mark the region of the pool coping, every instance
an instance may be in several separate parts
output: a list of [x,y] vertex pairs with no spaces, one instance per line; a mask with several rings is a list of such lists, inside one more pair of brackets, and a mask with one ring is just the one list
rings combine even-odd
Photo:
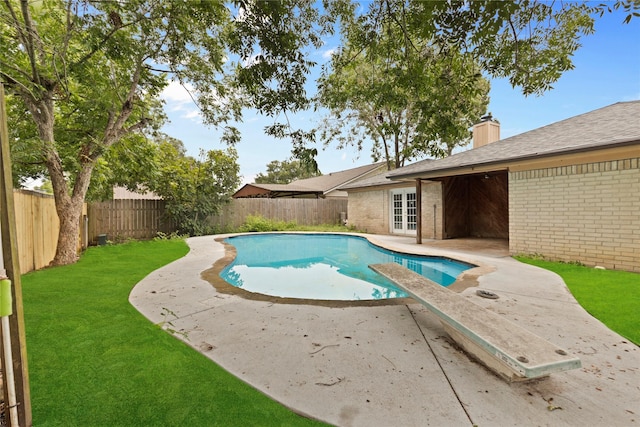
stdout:
[[[225,247],[225,255],[217,260],[211,268],[202,272],[202,278],[210,283],[218,292],[251,300],[283,304],[297,304],[314,305],[328,307],[365,307],[391,305],[404,305],[414,303],[410,297],[375,300],[330,300],[295,298],[273,296],[250,291],[234,286],[220,277],[222,270],[232,263],[237,254],[235,246],[225,241],[230,237],[243,236],[259,234],[281,234],[312,235],[316,234],[325,235],[343,235],[364,238],[371,244],[383,249],[407,255],[415,255],[415,253],[393,247],[383,242],[377,241],[370,235],[364,235],[360,233],[340,232],[318,232],[279,231],[273,232],[257,233],[253,232],[218,235],[214,240]],[[493,267],[484,263],[473,262],[463,259],[465,255],[447,256],[424,253],[419,253],[420,256],[448,259],[465,263],[473,266],[457,276],[456,281],[446,287],[457,292],[461,292],[470,287],[478,286],[479,277],[494,271]]]
[[[575,301],[560,278],[553,273],[520,263],[509,257],[497,257],[475,252],[453,251],[416,245],[414,239],[394,236],[368,235],[392,248],[442,253],[484,263],[494,270],[477,277],[477,286],[465,287],[461,295],[579,356],[584,368],[554,374],[543,380],[522,384],[508,384],[463,352],[449,339],[437,320],[418,303],[362,307],[330,307],[251,300],[218,292],[201,274],[226,254],[224,247],[211,236],[187,239],[190,249],[188,255],[150,274],[133,288],[129,300],[142,314],[234,375],[299,414],[340,426],[430,425],[627,425],[637,423],[640,417],[640,349],[611,331],[583,310]],[[497,301],[476,296],[476,289],[499,294]]]

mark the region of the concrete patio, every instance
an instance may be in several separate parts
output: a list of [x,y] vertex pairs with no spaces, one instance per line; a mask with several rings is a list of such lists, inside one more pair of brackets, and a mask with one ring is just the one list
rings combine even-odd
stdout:
[[[297,412],[338,426],[445,426],[561,425],[623,426],[640,424],[640,348],[614,333],[580,308],[558,275],[512,260],[497,241],[485,250],[479,242],[417,245],[411,237],[368,235],[371,241],[384,247],[412,253],[449,256],[479,265],[452,286],[466,297],[581,358],[583,368],[559,373],[534,382],[507,383],[461,351],[447,336],[437,319],[419,304],[407,299],[373,304],[319,304],[271,299],[256,300],[220,291],[204,278],[212,280],[214,263],[225,257],[225,247],[212,236],[187,239],[191,250],[187,256],[150,274],[133,289],[129,300],[148,319],[177,331],[175,335],[239,378]],[[499,294],[498,300],[483,299],[474,293],[479,288]]]

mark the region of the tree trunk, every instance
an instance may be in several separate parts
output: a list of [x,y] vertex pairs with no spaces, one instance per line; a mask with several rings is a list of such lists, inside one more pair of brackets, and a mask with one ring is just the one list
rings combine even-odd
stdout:
[[52,93],[44,94],[42,101],[26,102],[37,125],[40,137],[44,145],[45,162],[47,167],[53,188],[56,210],[60,225],[56,253],[50,265],[65,265],[75,263],[78,258],[78,249],[80,218],[92,168],[92,164],[82,169],[78,175],[72,196],[70,195],[61,160],[55,148],[54,127],[54,103]]
[[65,265],[75,263],[78,259],[78,246],[80,227],[80,217],[82,213],[83,202],[79,203],[70,203],[56,209],[58,214],[60,226],[56,251],[55,256],[50,265]]
[[[93,162],[87,161],[82,167],[79,172],[73,187],[73,192],[71,196],[67,193],[66,184],[62,188],[54,186],[54,196],[56,200],[56,209],[60,224],[57,247],[55,256],[50,265],[65,265],[75,263],[78,259],[78,244],[80,236],[80,219],[82,214],[85,197],[87,192],[93,167]],[[56,172],[57,168],[49,168],[50,175]],[[60,168],[58,175],[62,173]],[[52,175],[52,183],[55,182]],[[64,182],[64,177],[62,174],[62,179]],[[60,175],[56,178],[60,180]]]

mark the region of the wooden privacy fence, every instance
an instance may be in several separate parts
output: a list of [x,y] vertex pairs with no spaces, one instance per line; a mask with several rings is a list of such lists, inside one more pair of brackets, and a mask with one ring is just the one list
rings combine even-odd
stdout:
[[[159,232],[168,233],[175,231],[175,225],[165,214],[164,200],[119,199],[86,205],[81,220],[79,250],[90,244],[97,244],[102,234],[106,240],[119,241],[129,239],[149,239],[155,237]],[[294,221],[301,225],[337,224],[347,211],[347,200],[337,199],[274,199],[259,198],[255,199],[235,199],[229,204],[225,206],[221,214],[210,218],[211,224],[219,232],[232,232],[244,223],[247,215],[259,215],[270,220],[283,221]],[[14,199],[16,218],[16,228],[21,272],[24,273],[46,267],[55,256],[59,227],[59,222],[55,208],[55,203],[52,196],[28,190],[14,190]]]
[[[56,251],[59,228],[59,222],[53,196],[29,190],[14,190],[14,202],[16,221],[16,232],[21,273],[25,273],[45,267],[53,260]],[[87,246],[85,222],[86,214],[86,204],[80,226],[80,238],[78,251]]]
[[259,215],[268,219],[288,222],[293,221],[300,225],[336,224],[341,220],[341,215],[346,215],[348,203],[346,199],[324,199],[254,198],[233,199],[231,203],[225,206],[221,214],[211,218],[211,223],[216,229],[224,232],[234,230],[244,223],[246,217],[250,215]]
[[[111,240],[123,240],[128,238],[141,239],[148,239],[156,236],[158,232],[171,232],[175,230],[173,223],[164,217],[164,202],[159,200],[114,200],[107,202],[85,205],[81,219],[80,228],[79,250],[86,248],[90,243],[97,244],[99,235],[104,234]],[[24,273],[46,267],[54,258],[56,249],[59,229],[59,220],[57,215],[53,196],[29,190],[14,190],[14,202],[16,217],[16,231],[21,272]]]
[[164,201],[160,200],[128,199],[119,199],[109,201],[88,204],[88,234],[90,243],[98,243],[100,235],[105,235],[106,240],[119,241],[129,239],[150,239],[157,236],[158,232],[167,233],[175,232],[175,226],[165,213]]
[[[88,207],[88,229],[89,243],[97,244],[99,235],[106,235],[107,239],[117,241],[129,239],[149,239],[155,237],[158,232],[169,233],[175,231],[175,224],[169,220],[165,213],[164,201],[158,200],[119,199],[105,202],[91,203]],[[244,223],[247,215],[260,215],[268,219],[280,221],[294,221],[301,225],[337,224],[347,212],[347,200],[337,199],[275,199],[258,198],[254,199],[235,199],[225,206],[220,214],[210,218],[210,223],[217,232],[232,232]]]

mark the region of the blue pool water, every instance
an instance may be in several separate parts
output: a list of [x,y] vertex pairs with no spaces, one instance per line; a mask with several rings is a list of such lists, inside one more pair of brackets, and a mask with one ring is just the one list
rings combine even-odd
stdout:
[[367,267],[371,264],[396,262],[444,286],[450,285],[462,271],[469,269],[471,265],[439,257],[430,257],[402,254],[383,249],[371,244],[367,239],[355,236],[331,234],[258,234],[229,237],[224,241],[236,247],[237,257],[219,275],[231,285],[253,292],[274,296],[307,299],[332,300],[373,300],[406,297],[405,293],[397,288],[388,280]]

